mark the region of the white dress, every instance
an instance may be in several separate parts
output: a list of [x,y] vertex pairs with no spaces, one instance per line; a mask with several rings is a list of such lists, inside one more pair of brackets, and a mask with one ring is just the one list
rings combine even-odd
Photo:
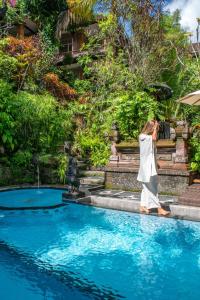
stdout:
[[143,190],[142,188],[141,199],[141,206],[145,206],[148,209],[161,207],[159,202],[158,195],[158,177],[157,172],[156,161],[155,146],[151,135],[144,134],[140,134],[139,138],[140,152],[140,166],[138,174],[137,180],[142,182]]

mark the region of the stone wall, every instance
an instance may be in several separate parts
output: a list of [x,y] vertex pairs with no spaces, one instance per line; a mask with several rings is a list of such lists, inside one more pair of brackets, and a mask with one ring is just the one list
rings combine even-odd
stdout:
[[[180,195],[187,187],[191,182],[193,178],[194,173],[188,171],[178,170],[159,170],[158,175],[159,173],[159,193],[162,193],[172,195]],[[105,180],[106,187],[109,188],[125,190],[136,191],[140,191],[142,187],[141,183],[137,181],[138,169],[118,168],[107,167],[105,170],[106,171]]]
[[35,179],[34,173],[34,169],[30,168],[31,169],[27,169],[19,167],[14,167],[2,164],[0,164],[0,186],[11,185],[19,184],[24,183],[30,183],[30,184],[34,183]]

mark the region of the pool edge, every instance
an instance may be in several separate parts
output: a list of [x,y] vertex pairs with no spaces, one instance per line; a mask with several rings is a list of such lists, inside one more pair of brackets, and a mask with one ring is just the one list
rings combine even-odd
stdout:
[[[65,199],[64,202],[75,203],[79,204],[92,206],[99,207],[103,208],[129,212],[142,214],[140,212],[140,201],[134,200],[135,201],[129,200],[125,198],[117,199],[113,197],[103,197],[95,195],[91,195],[89,196],[83,197],[78,199],[72,200]],[[193,221],[198,222],[200,222],[200,207],[182,205],[178,204],[169,204],[166,208],[170,211],[170,215],[166,217],[176,219]],[[161,216],[156,213],[151,213],[148,215],[152,216],[164,217],[162,216]]]

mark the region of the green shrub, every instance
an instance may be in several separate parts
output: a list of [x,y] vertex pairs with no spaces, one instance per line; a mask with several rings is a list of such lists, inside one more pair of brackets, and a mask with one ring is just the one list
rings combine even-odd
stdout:
[[192,137],[190,141],[191,148],[192,152],[191,155],[192,153],[191,160],[191,167],[193,171],[198,171],[200,174],[200,136],[197,135],[197,136]]
[[18,62],[16,58],[6,54],[1,51],[0,52],[0,78],[3,79],[8,80],[6,81],[11,81],[16,75],[18,67]]
[[15,166],[20,167],[29,167],[31,162],[32,157],[32,153],[30,151],[26,150],[24,151],[20,150],[16,152],[11,159],[11,161]]
[[110,154],[110,144],[108,143],[102,138],[97,134],[91,132],[87,132],[81,131],[83,132],[78,132],[75,138],[74,148],[79,151],[82,156],[82,157],[89,158],[90,161],[93,166],[101,166],[105,165],[108,161]]
[[136,138],[143,126],[146,121],[154,119],[158,116],[159,112],[158,102],[156,101],[145,92],[137,92],[132,94],[126,93],[118,98],[116,106],[116,120],[119,126],[120,132],[124,138]]
[[65,184],[66,182],[66,172],[68,167],[68,163],[69,161],[68,156],[64,154],[60,154],[58,158],[58,175],[61,183]]

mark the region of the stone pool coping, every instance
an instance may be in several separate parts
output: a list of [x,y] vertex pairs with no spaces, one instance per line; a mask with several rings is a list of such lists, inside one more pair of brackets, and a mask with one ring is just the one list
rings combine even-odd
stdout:
[[[73,202],[79,204],[88,205],[110,209],[118,210],[136,213],[140,213],[140,193],[128,192],[123,191],[103,190],[98,191],[94,192],[90,195],[84,197],[72,199],[67,197],[67,194],[64,194],[63,200],[67,202]],[[170,211],[169,218],[180,219],[185,220],[196,221],[200,222],[200,207],[182,205],[178,203],[178,197],[164,195],[160,195],[160,201],[162,206],[166,209]],[[161,217],[155,211],[149,214]]]

